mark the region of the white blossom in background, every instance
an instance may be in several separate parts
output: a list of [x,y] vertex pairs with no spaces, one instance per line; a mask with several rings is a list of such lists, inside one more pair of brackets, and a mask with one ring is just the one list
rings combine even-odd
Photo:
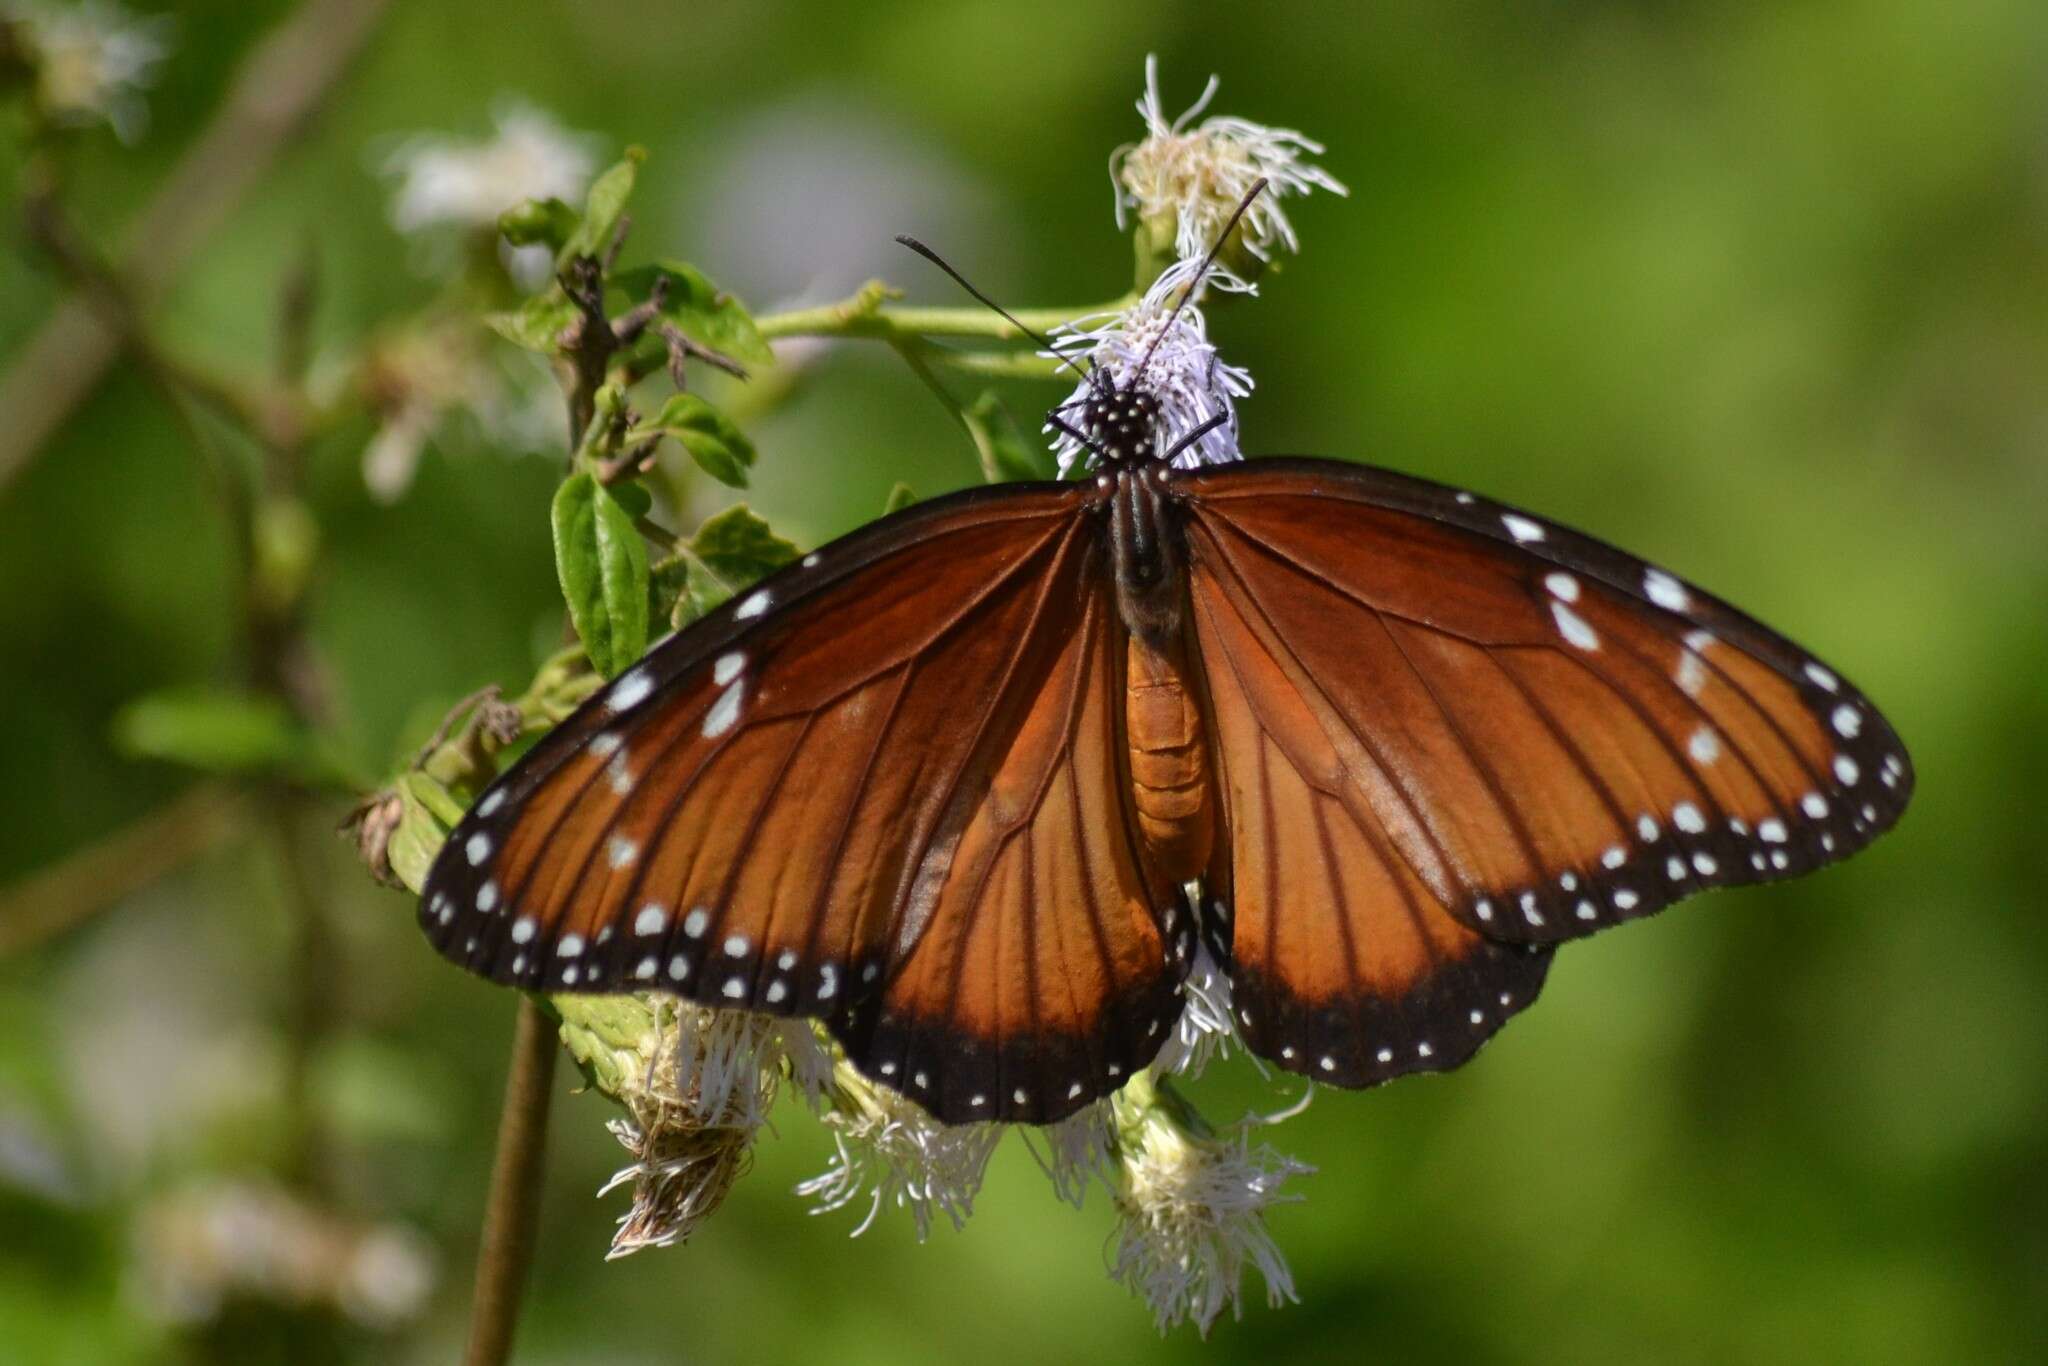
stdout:
[[409,137],[385,158],[384,171],[398,182],[390,210],[392,222],[402,232],[413,233],[436,226],[493,227],[500,213],[526,199],[553,197],[578,202],[596,170],[595,140],[589,135],[570,132],[550,114],[530,104],[516,100],[501,103],[494,115],[495,133],[488,139],[463,139],[433,132]]
[[169,50],[170,21],[164,16],[139,16],[112,0],[86,0],[79,4],[0,4],[0,19],[12,19],[20,26],[36,76],[36,102],[46,117],[59,124],[79,127],[105,121],[125,144],[134,142],[147,124],[147,107],[142,93],[152,84],[157,68]]
[[1264,1222],[1268,1207],[1301,1199],[1282,1190],[1289,1179],[1314,1169],[1262,1145],[1254,1149],[1244,1129],[1230,1137],[1197,1135],[1163,1104],[1127,1100],[1128,1092],[1118,1098],[1122,1184],[1115,1199],[1119,1215],[1111,1273],[1147,1303],[1161,1332],[1190,1320],[1204,1335],[1226,1306],[1241,1315],[1242,1280],[1247,1267],[1257,1270],[1265,1282],[1268,1303],[1275,1307],[1297,1299],[1288,1267]]
[[[1169,445],[1219,413],[1227,419],[1175,458],[1180,468],[1240,460],[1235,400],[1249,395],[1254,385],[1247,370],[1223,363],[1207,338],[1206,324],[1197,299],[1175,313],[1175,305],[1188,287],[1255,293],[1252,287],[1215,265],[1198,281],[1199,259],[1180,261],[1161,274],[1138,303],[1125,312],[1098,319],[1084,318],[1055,329],[1051,338],[1062,354],[1082,361],[1121,388],[1138,381],[1159,401],[1161,439]],[[1093,456],[1079,441],[1062,432],[1052,444],[1063,475],[1090,468]],[[1083,379],[1062,406],[1073,411],[1093,393],[1100,379]]]
[[389,1331],[420,1316],[438,1277],[431,1248],[420,1234],[402,1225],[365,1223],[325,1210],[266,1182],[217,1179],[182,1187],[144,1207],[136,1224],[136,1278],[146,1309],[159,1320],[187,1324],[209,1322],[235,1301],[255,1300],[298,1309],[317,1306],[333,1310],[366,1327]]
[[[488,139],[463,139],[437,133],[417,134],[403,141],[383,159],[382,172],[397,183],[389,210],[392,224],[402,232],[416,236],[442,228],[491,230],[502,212],[528,199],[556,198],[578,206],[597,168],[597,138],[569,131],[548,112],[520,100],[501,101],[494,115],[495,133]],[[552,271],[553,255],[545,245],[514,246],[497,244],[508,273],[522,289],[533,290],[546,283]]]
[[1268,187],[1250,207],[1242,224],[1245,248],[1264,261],[1279,247],[1298,252],[1299,243],[1282,201],[1320,188],[1344,196],[1349,191],[1329,174],[1302,157],[1323,154],[1324,146],[1293,130],[1273,128],[1235,117],[1211,117],[1189,126],[1206,109],[1220,83],[1212,76],[1197,102],[1177,118],[1168,121],[1159,90],[1156,57],[1147,56],[1145,92],[1136,105],[1148,129],[1144,140],[1117,148],[1109,161],[1120,229],[1127,209],[1135,210],[1142,220],[1156,220],[1171,212],[1176,218],[1176,256],[1199,259],[1213,246],[1229,217],[1257,181],[1265,179]]

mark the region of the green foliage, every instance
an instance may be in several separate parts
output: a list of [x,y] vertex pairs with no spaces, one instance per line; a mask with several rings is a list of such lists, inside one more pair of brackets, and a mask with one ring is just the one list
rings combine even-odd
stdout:
[[643,653],[648,640],[649,566],[647,550],[631,515],[591,472],[583,471],[567,478],[556,494],[551,511],[558,578],[573,623],[591,663],[604,678],[615,677]]
[[963,408],[961,414],[981,459],[985,478],[990,482],[1034,481],[1054,479],[1057,473],[1056,463],[1045,443],[1029,441],[995,391],[985,391]]
[[626,444],[632,447],[648,440],[673,439],[686,450],[701,469],[729,487],[744,488],[747,483],[747,469],[754,461],[756,452],[752,443],[729,418],[702,398],[689,392],[672,394],[656,414],[632,426],[625,435]]
[[772,364],[773,354],[750,313],[736,298],[715,286],[702,272],[689,265],[668,261],[618,272],[613,281],[629,299],[653,299],[658,285],[667,292],[658,316],[692,340],[750,366]]
[[589,189],[581,220],[563,243],[558,259],[559,265],[579,256],[601,256],[608,251],[635,187],[639,165],[645,154],[635,147],[629,150],[625,158],[598,176]]
[[274,697],[210,688],[175,688],[145,695],[126,704],[113,718],[110,734],[117,749],[134,758],[169,762],[208,774],[288,778],[344,791],[360,785],[360,775],[354,774],[329,743],[294,718],[287,707]]
[[498,219],[498,231],[505,240],[515,246],[541,245],[558,254],[577,230],[582,218],[575,210],[558,198],[529,199],[503,212]]
[[797,546],[775,533],[767,523],[742,502],[708,518],[693,535],[655,568],[659,602],[665,603],[673,626],[679,629],[712,610],[750,584],[796,560],[801,553]]
[[907,482],[899,481],[893,485],[885,501],[883,509],[884,515],[891,514],[913,505],[918,501],[917,495]]

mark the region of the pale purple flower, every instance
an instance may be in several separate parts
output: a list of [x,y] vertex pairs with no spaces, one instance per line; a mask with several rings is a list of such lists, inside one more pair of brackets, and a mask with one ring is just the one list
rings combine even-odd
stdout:
[[[1174,313],[1175,305],[1188,287],[1254,293],[1253,288],[1215,265],[1197,282],[1198,260],[1185,260],[1164,271],[1139,302],[1123,313],[1079,320],[1054,330],[1051,338],[1062,354],[1083,362],[1121,389],[1139,383],[1159,401],[1161,440],[1170,445],[1220,412],[1227,419],[1177,456],[1174,463],[1183,468],[1241,460],[1234,401],[1250,394],[1254,385],[1247,370],[1224,363],[1206,336],[1206,323],[1197,299]],[[1092,468],[1093,455],[1075,438],[1062,432],[1052,444],[1063,475]],[[1074,410],[1092,394],[1100,379],[1081,380],[1062,406]]]

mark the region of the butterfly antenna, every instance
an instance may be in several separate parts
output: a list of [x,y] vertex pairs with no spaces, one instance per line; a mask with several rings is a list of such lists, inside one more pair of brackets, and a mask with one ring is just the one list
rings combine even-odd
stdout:
[[977,288],[952,266],[924,243],[907,235],[898,235],[894,240],[935,264],[975,299],[1009,322],[1027,337],[1049,352],[1063,364],[1099,389],[1100,385],[1093,370],[1085,370],[1050,340],[1027,326]]
[[1214,265],[1223,247],[1256,198],[1267,188],[1268,179],[1261,178],[1252,185],[1220,232],[1158,334],[1133,373],[1143,374],[1162,340],[1168,335],[1181,312],[1198,291],[1206,275]]

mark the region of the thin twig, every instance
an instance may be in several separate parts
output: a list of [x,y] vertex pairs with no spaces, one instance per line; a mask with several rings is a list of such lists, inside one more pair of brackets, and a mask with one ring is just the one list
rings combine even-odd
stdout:
[[89,918],[205,853],[236,830],[240,803],[233,793],[211,783],[192,788],[177,799],[129,825],[0,891],[0,959],[26,952],[82,924]]
[[[125,234],[119,273],[130,283],[137,308],[146,311],[179,273],[194,249],[211,238],[249,189],[304,126],[366,41],[390,0],[310,0],[268,36],[243,64],[217,114]],[[122,348],[122,341],[85,297],[73,297],[61,302],[39,331],[17,351],[18,360],[0,382],[0,488],[4,488],[94,388]]]
[[535,1241],[544,1159],[547,1118],[557,1051],[556,1029],[532,996],[520,996],[511,1060],[482,1232],[468,1343],[463,1366],[499,1366],[508,1361]]

